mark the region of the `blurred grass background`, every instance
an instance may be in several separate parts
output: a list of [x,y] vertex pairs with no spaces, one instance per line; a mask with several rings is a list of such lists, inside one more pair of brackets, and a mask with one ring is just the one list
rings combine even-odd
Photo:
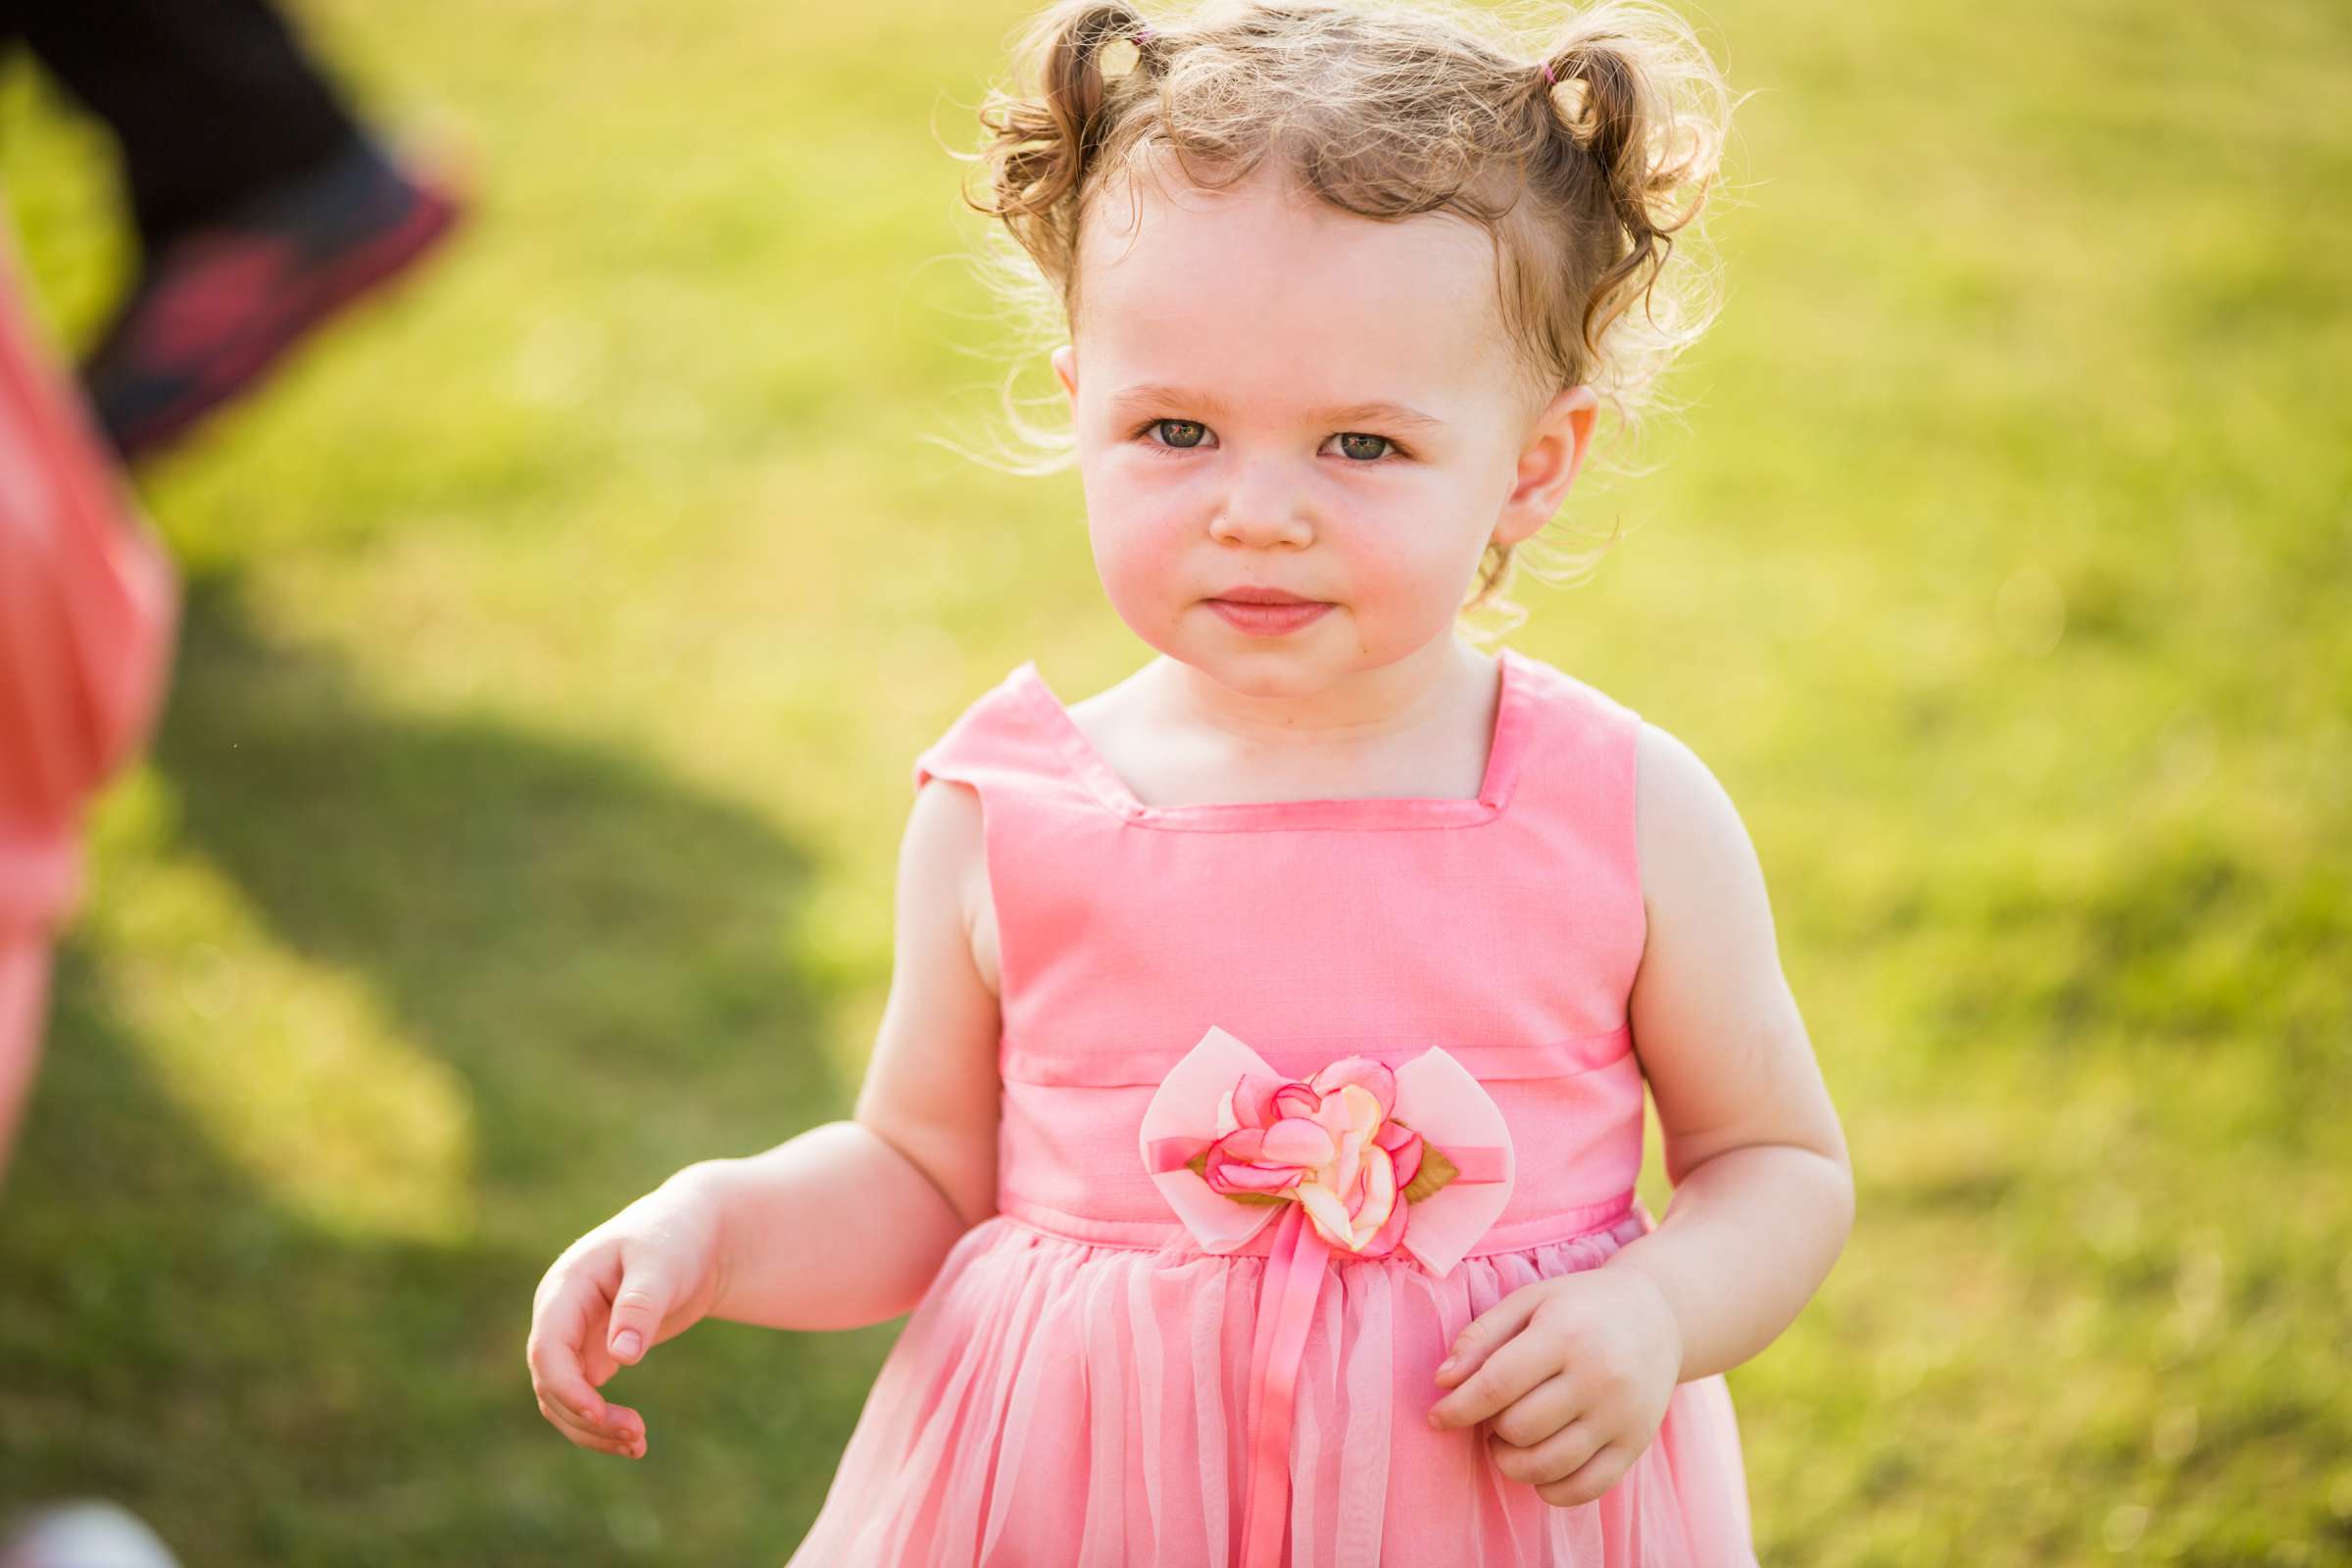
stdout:
[[[1144,660],[1093,581],[1074,481],[996,475],[920,439],[986,431],[999,333],[958,257],[973,235],[950,157],[1022,10],[905,0],[847,10],[717,0],[307,1],[295,15],[380,122],[470,147],[482,191],[469,231],[395,298],[329,332],[256,400],[143,475],[143,496],[191,581],[175,696],[152,756],[93,812],[94,893],[63,956],[51,1051],[0,1214],[0,1506],[97,1492],[139,1507],[193,1564],[780,1561],[811,1517],[895,1324],[842,1337],[703,1327],[614,1386],[649,1414],[652,1456],[635,1467],[570,1448],[534,1412],[520,1357],[532,1285],[569,1239],[690,1158],[754,1151],[847,1110],[888,982],[891,873],[912,754],[1024,657],[1074,701]],[[1561,593],[1522,576],[1520,646],[1590,679],[1692,744],[1740,802],[1772,882],[1786,961],[1853,1141],[1861,1219],[1839,1269],[1788,1336],[1735,1374],[1764,1559],[1820,1565],[2352,1562],[2352,1415],[2343,1381],[2352,1209],[2342,1153],[2352,965],[2352,13],[2322,0],[2205,7],[1723,4],[1691,9],[1747,103],[1717,236],[1731,288],[1724,319],[1672,384],[1690,412],[1644,446],[1654,475],[1578,487],[1567,521],[1634,529],[1589,585]],[[22,58],[0,74],[0,173],[47,317],[75,345],[95,330],[128,264],[109,147]]]

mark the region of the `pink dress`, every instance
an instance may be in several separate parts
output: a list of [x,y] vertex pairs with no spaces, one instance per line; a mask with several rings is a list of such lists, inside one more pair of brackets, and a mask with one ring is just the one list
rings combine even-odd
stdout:
[[[1000,937],[1002,1004],[999,1212],[959,1237],[882,1367],[795,1568],[1068,1564],[1333,1568],[1445,1564],[1723,1568],[1754,1563],[1738,1431],[1720,1375],[1679,1385],[1657,1437],[1613,1490],[1584,1506],[1559,1508],[1493,1467],[1486,1424],[1439,1433],[1426,1424],[1437,1365],[1469,1320],[1531,1281],[1595,1266],[1654,1223],[1633,1194],[1642,1157],[1643,1090],[1626,1006],[1645,936],[1635,828],[1636,713],[1549,663],[1505,649],[1490,759],[1478,797],[1146,806],[1114,774],[1030,662],[973,703],[913,769],[977,788]],[[1388,1250],[1331,1247],[1296,1201],[1250,1203],[1210,1192],[1202,1150],[1259,1100],[1235,1074],[1256,1061],[1258,1092],[1352,1056],[1352,1075],[1390,1085],[1382,1110],[1450,1156],[1458,1179],[1382,1227]]]
[[34,1075],[43,1029],[52,940],[83,898],[86,873],[80,840],[81,816],[89,801],[143,746],[168,686],[179,607],[179,578],[119,473],[91,416],[30,306],[11,235],[0,222],[0,1173]]

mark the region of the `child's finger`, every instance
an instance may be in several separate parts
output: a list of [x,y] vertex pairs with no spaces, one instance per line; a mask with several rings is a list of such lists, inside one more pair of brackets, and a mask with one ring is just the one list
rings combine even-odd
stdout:
[[1457,1384],[1479,1365],[1497,1347],[1518,1333],[1542,1301],[1533,1291],[1515,1291],[1471,1322],[1454,1341],[1449,1354],[1437,1370],[1437,1381],[1443,1386]]
[[606,1348],[621,1364],[635,1364],[657,1341],[661,1325],[675,1292],[663,1266],[649,1261],[627,1260],[620,1286],[613,1296]]
[[1586,1415],[1588,1402],[1575,1380],[1565,1372],[1556,1372],[1493,1416],[1490,1427],[1496,1440],[1520,1449],[1537,1447]]
[[1538,1494],[1557,1506],[1578,1506],[1597,1498],[1615,1485],[1628,1469],[1639,1452],[1625,1444],[1613,1442],[1600,1447],[1578,1469],[1564,1478],[1537,1487]]
[[1430,1424],[1440,1428],[1468,1426],[1494,1414],[1562,1370],[1557,1349],[1544,1333],[1520,1333],[1494,1349],[1449,1393],[1429,1409]]
[[597,1426],[584,1426],[561,1407],[542,1398],[538,1403],[541,1413],[576,1446],[623,1457],[641,1457],[646,1449],[641,1426],[614,1430]]
[[583,1376],[576,1351],[589,1315],[587,1302],[594,1290],[576,1276],[548,1298],[534,1318],[526,1345],[526,1358],[535,1391],[541,1398],[572,1413],[579,1422],[591,1426],[604,1418],[605,1402]]
[[607,1348],[610,1331],[610,1301],[600,1289],[589,1304],[582,1330],[577,1340],[577,1352],[584,1378],[594,1388],[601,1390],[610,1379],[616,1367]]
[[586,1344],[582,1356],[582,1367],[585,1378],[592,1387],[601,1390],[615,1374],[619,1364],[611,1353],[604,1336],[600,1334]]
[[594,1435],[602,1439],[617,1442],[624,1450],[632,1446],[642,1450],[646,1438],[646,1425],[637,1412],[628,1407],[608,1404],[606,1419],[595,1426]]

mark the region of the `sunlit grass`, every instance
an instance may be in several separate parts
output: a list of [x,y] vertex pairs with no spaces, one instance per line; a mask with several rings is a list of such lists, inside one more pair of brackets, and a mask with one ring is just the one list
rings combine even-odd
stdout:
[[232,881],[173,846],[169,785],[144,770],[111,804],[107,849],[115,864],[138,864],[136,888],[95,902],[85,939],[109,955],[105,977],[146,1067],[176,1110],[268,1198],[331,1232],[443,1243],[463,1242],[472,1229],[473,1106],[460,1076],[402,1033],[356,974],[313,971],[271,939]]

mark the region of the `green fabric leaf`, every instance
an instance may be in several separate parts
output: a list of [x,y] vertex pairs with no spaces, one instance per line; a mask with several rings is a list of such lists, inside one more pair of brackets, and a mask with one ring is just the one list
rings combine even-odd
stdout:
[[1412,1182],[1407,1185],[1399,1197],[1408,1204],[1420,1201],[1445,1188],[1458,1176],[1459,1169],[1434,1146],[1424,1140],[1421,1164]]

